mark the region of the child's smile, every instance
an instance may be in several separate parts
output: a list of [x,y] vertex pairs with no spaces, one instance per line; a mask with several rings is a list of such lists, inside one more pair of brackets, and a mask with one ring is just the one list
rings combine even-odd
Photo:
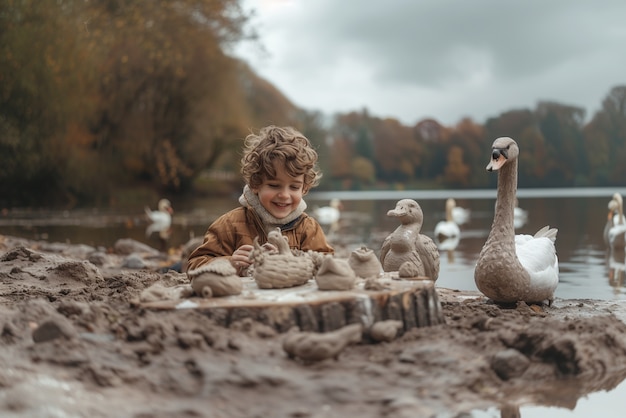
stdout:
[[265,179],[258,189],[253,191],[257,194],[262,205],[274,218],[281,219],[286,217],[298,207],[302,199],[304,182],[304,175],[300,175],[292,178],[280,164],[275,164],[276,173],[276,177],[271,179]]

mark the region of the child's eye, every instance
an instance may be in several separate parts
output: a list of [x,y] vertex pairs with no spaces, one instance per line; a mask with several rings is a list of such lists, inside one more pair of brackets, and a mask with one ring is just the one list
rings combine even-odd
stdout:
[[300,189],[300,186],[298,185],[292,185],[291,188],[292,190],[296,191]]

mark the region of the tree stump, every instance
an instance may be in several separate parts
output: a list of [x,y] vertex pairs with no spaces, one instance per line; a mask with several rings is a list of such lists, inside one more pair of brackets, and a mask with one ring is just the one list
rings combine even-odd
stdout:
[[441,324],[445,322],[438,296],[433,281],[424,278],[408,279],[397,279],[397,271],[395,276],[391,273],[385,273],[385,277],[376,280],[381,290],[365,290],[365,281],[359,281],[354,289],[345,291],[320,291],[313,279],[303,285],[284,289],[259,289],[252,278],[243,278],[243,292],[238,295],[205,299],[197,297],[181,300],[134,303],[142,308],[160,310],[192,309],[203,312],[218,324],[227,327],[240,320],[250,318],[265,324],[280,332],[285,332],[296,326],[302,331],[325,332],[332,331],[353,323],[360,323],[367,328],[377,321],[388,320],[400,320],[404,325],[404,331],[417,327],[423,327]]

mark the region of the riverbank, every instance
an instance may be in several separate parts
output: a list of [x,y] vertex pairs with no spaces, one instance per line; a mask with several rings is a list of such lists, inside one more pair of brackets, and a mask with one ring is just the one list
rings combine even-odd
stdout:
[[522,404],[549,405],[572,409],[578,399],[593,391],[612,389],[626,377],[626,307],[624,303],[581,299],[557,299],[551,307],[526,306],[498,307],[476,293],[437,288],[446,324],[410,330],[390,342],[350,345],[337,357],[309,364],[288,357],[281,346],[285,336],[262,324],[244,319],[227,330],[193,309],[157,311],[142,309],[131,303],[149,288],[183,288],[187,284],[185,274],[158,271],[176,260],[179,254],[166,255],[131,240],[121,240],[109,251],[79,244],[62,244],[0,236],[0,320],[2,347],[0,351],[0,415],[11,417],[41,416],[142,417],[240,417],[259,416],[302,417],[456,416],[476,409],[500,408],[503,416],[513,416]]

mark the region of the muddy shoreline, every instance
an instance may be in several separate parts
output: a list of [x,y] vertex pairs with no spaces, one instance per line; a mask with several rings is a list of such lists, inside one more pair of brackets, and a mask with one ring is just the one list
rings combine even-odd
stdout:
[[282,346],[285,335],[266,325],[245,318],[226,329],[193,308],[159,312],[131,304],[146,290],[156,285],[168,288],[187,284],[184,274],[159,271],[177,260],[178,254],[167,255],[127,239],[110,250],[0,236],[0,276],[1,286],[0,415],[10,417],[43,416],[140,417],[231,417],[274,416],[281,417],[386,416],[455,417],[477,409],[500,408],[503,416],[514,416],[520,405],[550,405],[570,409],[587,393],[614,388],[626,377],[626,303],[614,301],[556,299],[550,308],[522,305],[499,307],[477,293],[438,288],[445,324],[409,330],[390,342],[351,344],[338,357],[308,364],[288,357]]

